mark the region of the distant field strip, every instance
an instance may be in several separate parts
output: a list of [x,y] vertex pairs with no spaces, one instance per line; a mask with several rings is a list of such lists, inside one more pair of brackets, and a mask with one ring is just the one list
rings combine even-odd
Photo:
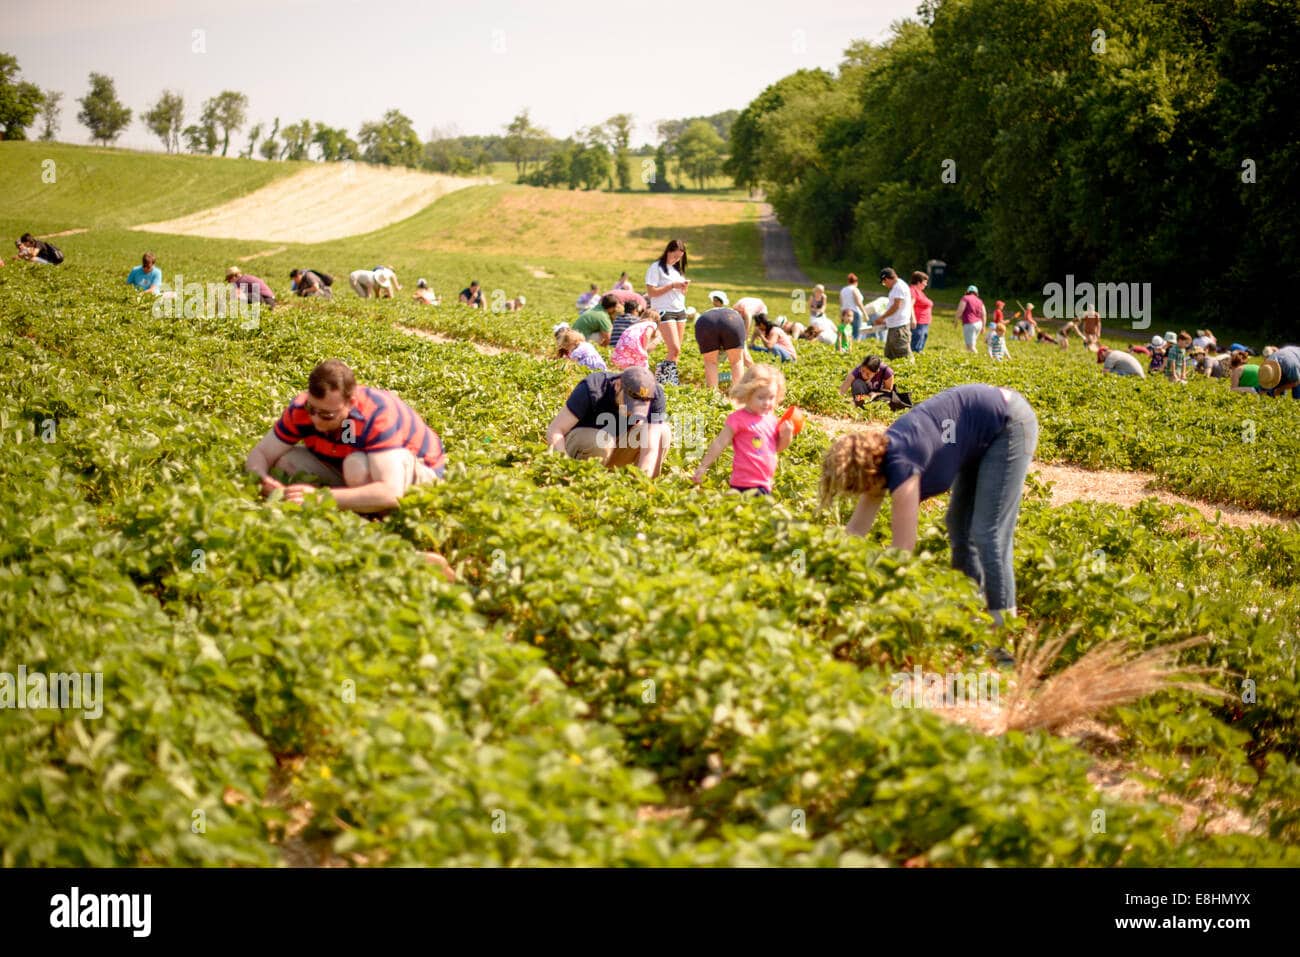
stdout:
[[145,231],[205,237],[302,243],[322,242],[372,231],[409,217],[444,195],[457,190],[491,182],[485,178],[464,178],[402,170],[379,169],[359,163],[330,163],[304,171],[212,209],[167,221],[141,224],[132,228]]

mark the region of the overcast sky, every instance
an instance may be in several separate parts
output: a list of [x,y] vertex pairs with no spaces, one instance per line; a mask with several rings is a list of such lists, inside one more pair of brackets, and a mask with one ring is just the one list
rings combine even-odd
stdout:
[[64,92],[61,141],[88,143],[89,132],[75,119],[92,70],[114,77],[119,98],[136,113],[117,145],[150,150],[162,147],[138,119],[165,87],[185,95],[187,122],[196,119],[202,101],[226,88],[242,92],[250,99],[249,120],[289,123],[305,118],[350,130],[394,107],[409,115],[423,140],[435,126],[469,134],[496,134],[520,109],[529,108],[534,122],[561,138],[619,112],[633,113],[638,126],[634,144],[654,140],[654,121],[742,108],[769,84],[799,68],[836,69],[848,44],[855,39],[885,39],[893,21],[914,15],[919,0],[799,0],[795,2],[724,0],[634,5],[584,0],[546,2],[378,0],[35,0],[0,0],[0,50],[17,56],[24,80]]

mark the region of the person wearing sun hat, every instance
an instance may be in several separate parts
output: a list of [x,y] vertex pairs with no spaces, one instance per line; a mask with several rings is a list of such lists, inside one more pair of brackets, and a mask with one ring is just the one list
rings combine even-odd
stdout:
[[1258,377],[1260,390],[1266,395],[1277,397],[1290,392],[1292,398],[1300,400],[1300,346],[1289,345],[1274,352],[1259,365]]
[[958,305],[956,312],[957,323],[962,332],[966,351],[976,353],[976,343],[983,328],[986,316],[985,306],[979,297],[977,287],[973,284],[968,286]]
[[579,382],[547,428],[547,445],[552,451],[562,452],[575,459],[599,458],[607,468],[635,465],[652,478],[659,474],[672,438],[663,389],[649,369],[643,366],[634,366],[620,373],[595,372]]

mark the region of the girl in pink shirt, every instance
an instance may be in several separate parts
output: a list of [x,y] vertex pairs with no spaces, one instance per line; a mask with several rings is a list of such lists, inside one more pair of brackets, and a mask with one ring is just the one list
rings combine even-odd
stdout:
[[610,363],[618,368],[625,369],[640,365],[649,368],[649,352],[657,342],[659,337],[658,328],[659,314],[651,309],[642,320],[635,323],[622,332],[617,345],[611,353]]
[[771,493],[778,455],[789,446],[795,431],[794,421],[779,421],[774,414],[775,406],[784,399],[786,388],[785,378],[777,367],[767,364],[755,364],[748,368],[740,383],[733,386],[729,396],[742,406],[729,415],[723,428],[705,454],[691,480],[697,485],[701,484],[708,470],[730,442],[733,449],[733,461],[730,485],[733,490],[767,495]]

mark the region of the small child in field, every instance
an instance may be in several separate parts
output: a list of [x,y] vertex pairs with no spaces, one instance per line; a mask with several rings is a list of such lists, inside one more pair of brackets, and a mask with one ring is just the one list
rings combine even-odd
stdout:
[[1186,383],[1188,379],[1188,353],[1191,347],[1192,337],[1187,331],[1181,331],[1176,338],[1175,342],[1169,347],[1166,357],[1166,373],[1170,381]]
[[1166,342],[1164,338],[1160,336],[1154,336],[1151,341],[1150,346],[1151,351],[1148,374],[1153,376],[1158,373],[1163,372],[1165,368],[1166,356]]
[[611,364],[620,369],[626,369],[635,366],[643,366],[649,369],[649,353],[659,340],[658,326],[659,314],[656,310],[648,310],[644,316],[623,330],[611,355]]
[[777,367],[767,364],[756,364],[749,367],[741,381],[731,389],[730,397],[743,405],[727,417],[724,427],[706,452],[692,478],[692,483],[701,484],[708,470],[730,442],[733,449],[733,461],[730,485],[733,490],[770,495],[779,454],[788,447],[795,433],[795,421],[779,420],[773,413],[776,405],[784,399],[786,388],[784,375]]
[[585,336],[565,323],[562,323],[554,329],[558,348],[558,357],[569,359],[589,369],[596,371],[608,371],[605,362],[594,346],[588,342]]
[[988,337],[988,350],[990,357],[996,360],[1002,360],[1010,358],[1006,343],[1007,335],[1005,321],[998,319]]
[[852,339],[852,326],[854,315],[853,309],[841,309],[840,319],[837,332],[836,351],[845,353],[849,352],[849,345]]

